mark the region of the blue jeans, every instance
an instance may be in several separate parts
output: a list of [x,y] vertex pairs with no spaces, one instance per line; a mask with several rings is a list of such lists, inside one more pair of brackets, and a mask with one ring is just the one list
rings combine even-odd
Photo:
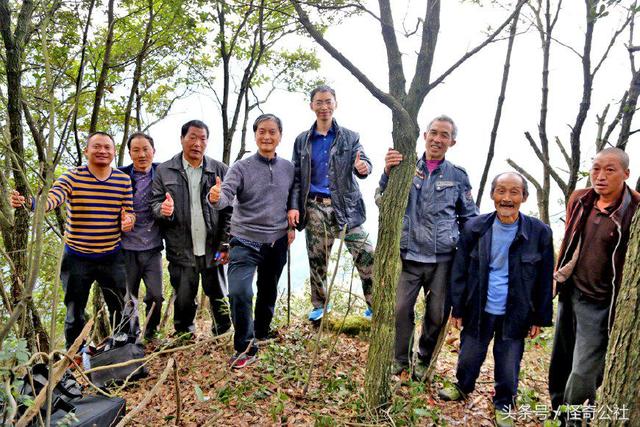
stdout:
[[504,315],[498,316],[483,312],[481,316],[480,332],[478,337],[467,332],[468,329],[463,327],[461,334],[461,345],[456,375],[459,389],[466,394],[473,391],[482,365],[485,359],[490,341],[494,339],[493,351],[494,359],[494,381],[495,393],[493,402],[496,409],[507,410],[509,405],[514,406],[514,401],[517,394],[518,380],[520,365],[524,349],[524,339],[504,339],[503,332]]
[[[288,241],[286,235],[272,244],[263,244],[259,251],[244,245],[235,239],[231,239],[230,260],[228,269],[229,293],[232,319],[234,326],[234,351],[241,353],[246,351],[250,354],[255,354],[258,348],[254,345],[249,349],[250,344],[254,338],[265,338],[269,332],[270,325],[274,314],[275,303],[277,298],[277,286],[283,268],[286,262]],[[253,295],[253,278],[257,269],[257,295],[255,307],[255,321],[252,315]]]

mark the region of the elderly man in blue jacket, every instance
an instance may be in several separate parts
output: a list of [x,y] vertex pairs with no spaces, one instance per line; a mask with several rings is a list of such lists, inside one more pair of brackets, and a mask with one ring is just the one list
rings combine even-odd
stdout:
[[[411,344],[415,326],[415,304],[420,291],[424,288],[425,300],[425,309],[417,359],[413,369],[413,376],[419,380],[425,377],[437,343],[439,335],[449,316],[450,304],[448,296],[450,277],[450,270],[458,239],[459,231],[469,218],[477,215],[477,209],[472,197],[469,179],[465,170],[445,159],[447,150],[456,144],[457,126],[449,116],[441,115],[432,120],[424,134],[425,152],[417,162],[403,223],[400,244],[402,267],[396,295],[396,331],[393,373],[397,375],[407,368],[412,357]],[[385,169],[379,183],[379,192],[385,192],[391,168],[402,162],[402,154],[390,148],[385,156]]]
[[528,196],[527,182],[519,173],[509,172],[497,175],[491,186],[491,196],[495,206],[495,212],[478,216],[467,222],[461,235],[452,270],[452,324],[461,329],[461,342],[456,375],[458,383],[444,388],[438,393],[443,400],[460,400],[473,391],[490,342],[493,340],[495,394],[493,399],[497,426],[513,425],[511,409],[517,394],[518,376],[526,337],[535,338],[543,327],[552,325],[552,278],[554,261],[551,229],[539,220],[522,214],[518,209]]

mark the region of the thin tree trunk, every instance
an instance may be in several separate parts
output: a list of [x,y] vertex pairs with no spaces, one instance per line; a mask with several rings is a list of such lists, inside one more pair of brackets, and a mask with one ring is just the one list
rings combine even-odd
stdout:
[[[607,408],[624,407],[628,408],[627,417],[631,421],[630,425],[636,425],[640,419],[640,370],[638,366],[640,362],[640,313],[640,289],[638,285],[640,281],[640,210],[638,210],[632,222],[630,236],[621,284],[616,301],[614,323],[609,340],[603,384],[598,393],[598,407]],[[599,425],[621,425],[619,421],[601,421]]]
[[493,158],[498,129],[501,119],[502,108],[504,103],[509,75],[511,56],[516,34],[517,25],[521,7],[517,11],[510,28],[508,44],[504,65],[500,92],[497,103],[493,126],[491,133],[489,147],[485,164],[478,190],[476,201],[476,206],[480,207],[484,189],[487,181],[489,172]]
[[76,152],[77,154],[76,165],[79,166],[82,164],[83,152],[78,131],[77,118],[84,73],[85,61],[87,45],[88,35],[91,24],[92,15],[95,4],[95,0],[91,0],[89,4],[88,13],[83,33],[82,42],[82,46],[78,71],[76,78],[74,106],[72,122]]
[[626,101],[622,110],[622,117],[621,128],[616,146],[621,149],[625,150],[629,138],[632,121],[637,107],[637,103],[640,92],[640,70],[636,70],[633,75],[630,84]]
[[151,34],[153,29],[154,12],[153,7],[153,0],[149,0],[148,3],[149,14],[142,46],[136,58],[133,80],[124,115],[124,126],[122,143],[119,149],[117,164],[119,166],[123,166],[126,144],[129,134],[129,130],[134,100],[138,91],[139,84],[142,73],[143,62],[147,55],[150,43]]
[[[34,4],[32,0],[24,0],[12,33],[11,11],[9,0],[0,0],[0,30],[4,42],[5,54],[5,64],[7,95],[7,111],[9,128],[11,153],[10,157],[15,189],[23,195],[29,195],[29,190],[24,171],[24,141],[22,117],[22,90],[21,83],[23,56],[34,9]],[[27,259],[26,255],[29,229],[29,213],[24,209],[16,209],[12,227],[2,227],[2,234],[6,252],[11,259],[11,263],[13,267],[12,274],[11,298],[14,306],[22,299],[27,275]],[[31,349],[36,351],[39,340],[44,348],[49,348],[46,332],[38,338],[34,326],[39,326],[38,330],[43,330],[39,316],[34,307],[32,301],[27,301],[27,307],[21,320],[23,335],[27,340]]]
[[417,123],[403,123],[394,114],[392,135],[395,149],[404,154],[405,159],[399,166],[392,169],[388,186],[385,190],[380,208],[378,240],[374,263],[373,282],[374,282],[372,331],[367,362],[365,382],[366,400],[372,409],[389,400],[391,391],[389,386],[391,362],[393,358],[393,344],[395,340],[395,293],[401,269],[399,237],[402,232],[402,218],[406,209],[409,191],[416,161],[415,142],[419,135]]
[[107,22],[108,24],[107,35],[104,48],[105,48],[102,66],[96,88],[92,113],[89,130],[90,134],[96,131],[98,122],[100,109],[103,97],[110,66],[111,56],[111,51],[114,40],[114,26],[115,22],[114,17],[114,0],[109,0],[107,10]]

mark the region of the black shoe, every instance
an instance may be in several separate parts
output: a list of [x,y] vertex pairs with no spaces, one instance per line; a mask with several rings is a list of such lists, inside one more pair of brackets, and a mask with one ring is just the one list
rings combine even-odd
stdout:
[[212,330],[212,336],[215,337],[223,334],[229,331],[232,325],[228,324],[227,325],[223,325],[213,326],[211,332]]
[[259,345],[265,345],[271,342],[280,341],[282,337],[278,331],[271,329],[266,335],[262,335],[256,334],[255,339],[256,343]]

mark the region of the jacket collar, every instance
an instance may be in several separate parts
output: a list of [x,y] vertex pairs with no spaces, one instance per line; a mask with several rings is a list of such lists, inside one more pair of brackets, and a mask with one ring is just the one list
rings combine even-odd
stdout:
[[[477,221],[473,222],[471,228],[472,232],[482,235],[486,233],[492,226],[498,213],[495,211],[491,213],[479,216]],[[519,212],[518,228],[515,239],[521,239],[528,240],[528,238],[531,233],[531,219],[526,215],[521,212]]]
[[[182,151],[173,157],[167,162],[169,168],[181,171],[185,171],[182,163],[183,153]],[[214,160],[205,155],[203,158],[203,172],[212,173],[216,172],[214,168]]]
[[[307,139],[311,138],[313,136],[317,126],[317,121],[314,121],[314,122],[308,132]],[[332,119],[332,124],[331,128],[337,136],[338,131],[340,127],[337,122],[335,118]]]
[[[611,219],[618,224],[620,224],[622,220],[624,215],[632,201],[632,195],[631,190],[625,182],[622,196],[622,200],[619,205],[616,209],[610,216]],[[597,194],[593,188],[589,188],[578,200],[581,205],[585,208],[590,208],[594,204],[598,197]]]
[[[416,169],[421,171],[425,171],[426,169],[426,157],[424,152],[419,158],[416,163]],[[433,171],[440,169],[444,171],[445,170],[449,168],[450,168],[451,164],[450,162],[446,160],[446,157],[439,166]]]
[[268,164],[274,164],[277,162],[278,158],[277,153],[275,153],[275,156],[271,159],[269,159],[263,156],[257,151],[256,151],[254,155],[251,157],[255,157],[255,158],[263,163]]

